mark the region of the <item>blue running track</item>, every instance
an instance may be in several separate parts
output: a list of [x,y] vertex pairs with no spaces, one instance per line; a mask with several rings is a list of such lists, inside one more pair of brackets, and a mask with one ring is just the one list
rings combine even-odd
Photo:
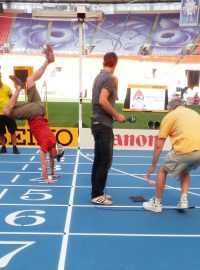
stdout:
[[[90,203],[90,194],[91,190],[90,179],[91,168],[93,159],[93,150],[66,149],[64,157],[60,163],[56,163],[55,173],[61,175],[53,186],[45,184],[41,176],[40,158],[38,148],[20,148],[21,155],[12,154],[12,149],[8,147],[8,154],[0,154],[0,269],[7,270],[118,270],[200,270],[199,254],[200,246],[200,169],[193,171],[189,196],[190,206],[196,207],[183,212],[176,211],[176,206],[180,195],[179,184],[177,180],[169,177],[163,199],[163,213],[154,213],[143,210],[142,203],[135,203],[130,200],[130,196],[143,196],[146,200],[154,195],[154,185],[149,185],[143,178],[151,162],[153,152],[147,151],[129,151],[115,150],[112,167],[109,173],[106,190],[113,198],[113,205],[108,207],[104,206],[96,206]],[[152,175],[152,180],[155,180],[156,175]],[[158,161],[162,162],[163,156]]]

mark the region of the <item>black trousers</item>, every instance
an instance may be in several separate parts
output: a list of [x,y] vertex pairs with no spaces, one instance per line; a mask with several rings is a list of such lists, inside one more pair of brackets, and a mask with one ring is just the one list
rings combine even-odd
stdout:
[[92,123],[91,125],[91,129],[94,139],[95,143],[94,148],[94,160],[92,168],[91,180],[92,188],[91,197],[94,198],[98,196],[100,196],[104,194],[104,190],[106,183],[108,172],[110,168],[112,163],[113,153],[113,144],[114,140],[113,129],[109,127],[107,127],[101,124],[96,124]]

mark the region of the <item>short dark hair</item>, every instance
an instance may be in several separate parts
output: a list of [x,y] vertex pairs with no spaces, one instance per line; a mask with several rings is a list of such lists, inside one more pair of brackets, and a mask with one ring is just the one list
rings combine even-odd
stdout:
[[105,54],[103,60],[103,65],[107,67],[115,67],[117,65],[118,59],[118,58],[115,52],[109,52]]

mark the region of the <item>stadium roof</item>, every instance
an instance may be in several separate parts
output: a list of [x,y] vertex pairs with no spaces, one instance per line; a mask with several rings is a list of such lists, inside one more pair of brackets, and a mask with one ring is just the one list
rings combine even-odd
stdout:
[[83,3],[94,4],[92,3],[101,4],[117,4],[122,3],[120,4],[127,3],[131,3],[129,4],[138,3],[162,3],[179,3],[182,1],[180,0],[113,0],[115,1],[109,0],[0,0],[0,3],[7,3],[5,4],[12,3],[41,3],[39,4],[46,3],[60,3],[64,4],[71,3]]

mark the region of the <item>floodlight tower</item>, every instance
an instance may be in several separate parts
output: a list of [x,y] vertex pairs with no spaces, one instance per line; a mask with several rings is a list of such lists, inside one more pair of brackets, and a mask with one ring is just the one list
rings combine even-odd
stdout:
[[102,11],[98,10],[92,11],[86,11],[86,7],[82,5],[79,6],[77,6],[76,12],[72,11],[45,10],[36,8],[37,9],[32,9],[32,16],[34,19],[37,18],[45,20],[52,22],[53,21],[68,21],[72,19],[78,18],[79,28],[79,136],[78,143],[80,147],[80,134],[82,127],[82,100],[83,96],[82,81],[82,65],[83,51],[85,54],[84,37],[83,35],[85,19],[88,23],[88,21],[98,21],[99,24],[103,19],[104,15]]

